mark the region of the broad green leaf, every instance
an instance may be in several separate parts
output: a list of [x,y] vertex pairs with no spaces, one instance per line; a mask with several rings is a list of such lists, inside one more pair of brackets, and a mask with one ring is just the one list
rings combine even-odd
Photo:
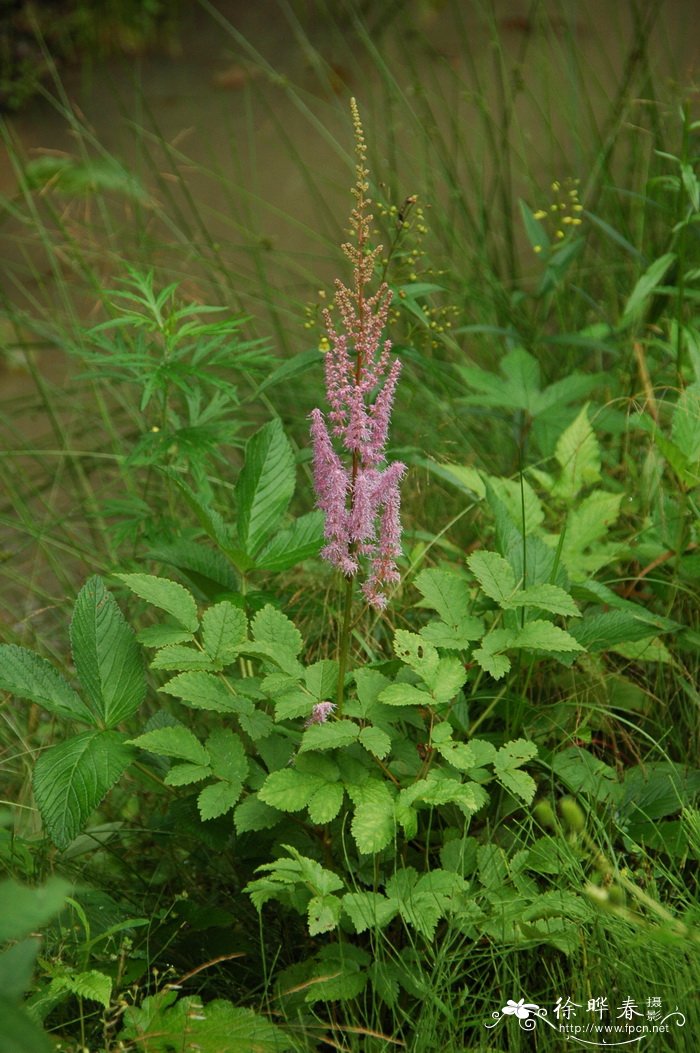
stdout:
[[590,608],[580,622],[571,625],[571,634],[583,649],[593,653],[605,651],[619,644],[641,640],[656,636],[659,629],[648,618],[647,613],[640,608],[639,615],[629,610],[602,610],[598,608]]
[[307,908],[307,915],[309,934],[313,936],[333,930],[338,924],[342,907],[341,901],[337,897],[330,895],[312,897]]
[[192,732],[182,725],[171,725],[147,732],[128,742],[132,745],[158,755],[180,759],[196,765],[209,765],[209,755],[206,749]]
[[580,563],[579,554],[606,535],[610,527],[619,518],[622,494],[613,494],[606,491],[596,490],[589,495],[568,515],[562,548],[562,558],[573,575],[578,572]]
[[391,750],[391,738],[386,732],[377,727],[367,726],[362,729],[359,734],[359,740],[363,747],[373,754],[381,759],[385,758]]
[[567,616],[580,617],[581,613],[575,601],[564,589],[552,584],[542,583],[517,592],[511,598],[509,607],[534,607],[548,611],[552,613]]
[[611,647],[614,652],[631,661],[640,662],[660,663],[670,665],[674,664],[674,659],[672,654],[661,640],[657,638],[633,641],[628,641],[620,643]]
[[61,911],[72,886],[62,878],[53,877],[48,880],[45,885],[29,887],[18,883],[11,879],[0,882],[0,902],[2,906],[0,913],[0,943],[21,939],[43,927],[57,914]]
[[326,750],[336,748],[342,748],[357,740],[360,730],[357,724],[348,720],[335,720],[324,723],[312,725],[304,731],[299,749],[299,754],[311,750]]
[[306,560],[317,556],[324,542],[324,514],[317,510],[297,518],[290,527],[274,535],[256,557],[255,564],[257,569],[276,572],[286,570]]
[[185,573],[195,586],[209,595],[218,587],[228,591],[235,591],[239,585],[239,580],[228,559],[218,550],[188,539],[182,539],[171,543],[158,543],[148,550],[147,554],[150,558],[170,565]]
[[571,634],[544,620],[534,620],[527,623],[517,634],[511,645],[512,647],[522,649],[534,649],[555,652],[572,652],[586,650]]
[[586,404],[574,421],[559,438],[555,451],[555,457],[561,467],[561,474],[554,488],[554,494],[566,501],[572,501],[584,486],[597,482],[600,478],[601,457],[599,444],[588,418],[588,405]]
[[294,492],[295,484],[295,470],[293,453],[279,419],[275,418],[254,434],[246,445],[245,462],[235,488],[238,516],[238,535],[241,546],[249,555],[255,555],[281,520]]
[[503,653],[512,645],[516,635],[513,631],[506,629],[497,629],[490,632],[482,639],[480,648],[473,650],[472,656],[484,670],[490,674],[494,679],[501,679],[510,669],[511,663],[508,657]]
[[429,569],[421,572],[416,578],[416,585],[424,596],[419,606],[432,608],[439,613],[444,625],[439,622],[432,622],[421,630],[421,636],[436,645],[464,649],[471,641],[481,638],[484,628],[482,620],[470,614],[472,603],[469,583],[463,577],[451,572],[434,569]]
[[669,269],[676,259],[676,253],[666,253],[655,260],[637,282],[625,306],[620,322],[622,328],[638,318],[644,309],[647,302],[656,288],[661,282]]
[[176,786],[189,785],[196,782],[202,781],[212,775],[211,768],[207,765],[188,763],[180,763],[172,766],[166,774],[164,778],[164,783],[169,786]]
[[391,684],[380,692],[379,701],[384,704],[392,706],[416,705],[423,706],[430,706],[433,700],[431,696],[428,692],[413,685],[402,683]]
[[497,553],[482,550],[475,552],[468,558],[467,563],[486,595],[495,600],[500,606],[507,606],[508,602],[516,587],[516,583],[514,573],[508,561]]
[[368,929],[380,930],[386,926],[397,913],[398,907],[396,902],[377,892],[358,892],[345,894],[342,899],[342,905],[351,920],[356,932],[360,934]]
[[20,699],[25,699],[39,704],[50,712],[54,712],[66,718],[94,725],[96,718],[83,701],[49,662],[27,649],[13,645],[0,645],[0,689],[11,693]]
[[64,850],[82,829],[90,815],[117,781],[134,758],[134,751],[124,741],[122,736],[113,731],[88,731],[43,751],[36,763],[33,775],[34,795],[44,823],[51,838],[60,850]]
[[514,523],[523,534],[528,535],[536,532],[543,522],[545,515],[542,503],[530,484],[524,477],[513,479],[494,477],[489,477],[489,486],[502,503]]
[[211,732],[206,741],[206,748],[214,775],[233,784],[242,783],[248,775],[249,765],[242,740],[229,728],[220,728]]
[[469,496],[481,499],[485,496],[485,487],[484,482],[477,469],[471,466],[456,465],[449,463],[443,463],[435,461],[430,458],[420,458],[418,462],[433,474],[447,482]]
[[380,851],[390,843],[395,834],[394,801],[386,783],[371,778],[360,786],[347,787],[355,807],[355,811],[351,826],[351,830],[359,852],[363,854],[372,854]]
[[234,824],[238,834],[272,828],[283,818],[283,813],[260,800],[257,794],[251,794],[237,805],[234,812]]
[[456,657],[449,656],[441,658],[427,683],[435,700],[439,704],[450,702],[461,689],[466,681],[466,675],[463,663]]
[[198,796],[197,803],[202,821],[211,820],[227,813],[239,800],[242,790],[242,783],[235,784],[230,782],[219,781],[204,788]]
[[308,812],[311,822],[315,824],[325,824],[335,818],[340,810],[344,796],[344,789],[341,783],[324,783],[311,797],[308,804]]
[[394,651],[398,658],[414,670],[424,681],[428,682],[434,673],[439,661],[439,656],[435,647],[416,634],[408,631],[399,629],[394,632]]
[[106,1010],[110,1006],[112,991],[112,978],[96,970],[65,973],[53,978],[50,986],[51,992],[67,991],[82,998],[100,1003]]
[[244,611],[228,601],[223,601],[206,609],[202,619],[202,640],[206,653],[212,661],[226,666],[235,660],[247,635],[247,621]]
[[473,617],[454,627],[438,619],[432,620],[419,630],[420,636],[434,646],[449,649],[461,651],[468,650],[472,642],[481,638],[485,629],[484,624],[479,618]]
[[269,775],[258,793],[258,797],[262,802],[280,810],[290,812],[298,811],[305,807],[315,792],[324,785],[324,780],[316,776],[299,772],[291,768],[274,772]]
[[461,770],[467,771],[477,766],[474,753],[468,744],[452,741],[452,728],[446,721],[434,726],[431,738],[431,744],[443,758],[455,767]]
[[288,617],[271,605],[267,604],[257,612],[251,623],[251,629],[253,638],[256,642],[271,645],[273,649],[286,651],[296,657],[302,651],[303,641],[301,634],[294,624]]
[[129,717],[139,708],[145,697],[146,685],[141,654],[133,632],[126,622],[117,604],[99,577],[93,576],[83,587],[77,598],[70,627],[70,633],[73,657],[78,676],[93,707],[107,727],[113,727]]
[[136,638],[138,642],[144,646],[158,648],[172,644],[178,644],[188,642],[193,639],[193,634],[188,631],[164,624],[159,624],[140,630],[137,634]]
[[196,601],[190,592],[181,585],[172,580],[151,575],[140,574],[118,574],[114,576],[124,582],[131,591],[154,606],[166,611],[184,629],[190,632],[196,632],[199,627]]
[[505,788],[528,804],[532,803],[536,790],[536,784],[530,775],[519,770],[520,766],[537,755],[537,748],[535,744],[522,738],[510,742],[499,749],[494,762],[494,770],[498,779]]
[[235,692],[236,682],[205,671],[187,671],[172,678],[159,688],[160,691],[180,699],[193,708],[225,713],[245,711],[252,709],[252,704],[248,698]]
[[214,661],[205,653],[196,648],[178,644],[163,646],[156,654],[151,662],[151,668],[156,669],[189,671],[194,670],[214,670],[218,668],[218,663]]
[[323,659],[306,667],[304,678],[307,689],[317,701],[327,700],[334,697],[338,686],[338,662],[334,660]]

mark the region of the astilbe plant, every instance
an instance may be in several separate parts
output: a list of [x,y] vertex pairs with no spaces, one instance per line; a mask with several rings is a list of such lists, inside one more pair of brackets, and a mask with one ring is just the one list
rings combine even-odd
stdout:
[[[318,407],[311,412],[311,431],[314,453],[314,480],[318,506],[325,514],[325,545],[321,555],[339,569],[346,578],[345,613],[341,632],[338,706],[341,711],[354,578],[360,570],[361,556],[369,560],[369,571],[361,590],[370,605],[381,611],[387,604],[387,587],[400,579],[395,561],[401,552],[400,494],[399,484],[407,466],[400,462],[386,463],[385,450],[394,396],[401,368],[400,360],[391,357],[391,342],[383,337],[392,294],[385,281],[372,293],[370,289],[381,245],[369,248],[372,217],[364,136],[356,101],[351,99],[357,161],[353,208],[350,217],[350,233],[354,240],[341,246],[352,267],[351,287],[336,279],[335,301],[337,320],[327,309],[324,319],[330,343],[325,368],[328,422]],[[332,439],[338,439],[347,456],[344,463]]]

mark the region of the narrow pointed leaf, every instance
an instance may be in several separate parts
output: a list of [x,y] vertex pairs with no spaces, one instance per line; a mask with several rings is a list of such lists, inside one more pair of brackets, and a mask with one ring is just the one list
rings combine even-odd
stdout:
[[66,718],[94,725],[95,717],[79,696],[49,662],[28,649],[13,645],[2,645],[0,649],[0,690],[8,691],[18,698],[34,702],[42,706],[50,712],[56,713]]

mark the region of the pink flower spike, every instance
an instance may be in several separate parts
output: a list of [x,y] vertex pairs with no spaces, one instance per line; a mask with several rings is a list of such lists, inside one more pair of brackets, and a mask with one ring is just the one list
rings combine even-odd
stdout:
[[325,723],[336,709],[336,705],[329,701],[323,701],[314,705],[311,715],[305,722],[304,727],[309,727],[315,724],[321,724]]

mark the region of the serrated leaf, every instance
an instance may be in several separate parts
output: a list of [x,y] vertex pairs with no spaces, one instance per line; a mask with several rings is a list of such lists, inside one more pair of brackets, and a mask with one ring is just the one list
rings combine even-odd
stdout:
[[218,663],[214,661],[206,654],[196,648],[178,644],[163,646],[156,654],[151,662],[151,668],[169,670],[214,670],[218,668]]
[[136,637],[137,641],[145,646],[157,648],[167,645],[183,643],[193,639],[192,633],[173,626],[162,624],[149,627],[139,631]]
[[225,713],[237,713],[252,709],[252,703],[247,697],[236,693],[233,682],[205,671],[187,671],[172,678],[159,688],[160,691],[180,699],[193,708]]
[[317,510],[298,517],[290,527],[277,533],[256,556],[255,565],[257,569],[276,572],[286,570],[306,560],[317,556],[324,542],[324,514]]
[[346,894],[342,899],[342,906],[350,918],[355,930],[359,934],[370,929],[378,931],[385,927],[395,916],[398,910],[398,906],[395,900],[391,900],[379,892],[359,892]]
[[607,611],[594,608],[588,610],[582,620],[571,627],[571,634],[584,649],[592,653],[602,652],[619,644],[641,640],[655,636],[659,629],[648,619],[648,614],[641,607],[638,615],[630,610],[613,610]]
[[0,943],[21,939],[43,927],[56,915],[61,911],[72,886],[62,878],[54,877],[48,880],[45,885],[30,887],[9,879],[0,882],[0,902],[4,906],[0,913]]
[[501,679],[511,668],[511,661],[504,653],[512,644],[516,634],[512,631],[505,629],[496,629],[487,634],[482,640],[481,647],[472,651],[472,656],[482,668],[495,679]]
[[95,576],[88,580],[77,597],[70,628],[70,634],[73,657],[78,677],[93,708],[107,727],[113,727],[133,714],[140,706],[145,698],[146,686],[141,653],[132,630],[126,622],[117,604],[99,577]]
[[81,830],[89,817],[134,758],[134,750],[125,744],[122,736],[113,731],[88,731],[44,751],[37,760],[33,775],[34,795],[49,835],[59,849],[64,850]]
[[428,685],[435,700],[439,704],[450,702],[461,689],[466,681],[466,675],[463,663],[458,658],[449,656],[440,659],[428,682]]
[[211,660],[222,665],[228,665],[236,658],[247,635],[247,620],[244,611],[228,601],[223,601],[206,609],[202,619],[202,640],[206,653]]
[[395,834],[394,801],[386,784],[375,779],[369,779],[360,786],[347,787],[355,805],[355,813],[350,827],[359,852],[363,854],[372,854],[380,851],[390,843]]
[[680,395],[673,414],[671,432],[672,440],[690,464],[694,464],[700,460],[700,383],[694,383],[686,388]]
[[509,599],[514,592],[516,587],[514,572],[508,561],[495,552],[483,551],[476,551],[467,560],[467,564],[481,586],[485,594],[502,606],[507,605]]
[[416,705],[423,706],[429,706],[432,702],[432,697],[428,692],[410,684],[400,683],[391,684],[380,692],[379,701],[384,704],[392,706]]
[[295,657],[302,651],[303,641],[301,634],[294,624],[288,617],[268,603],[261,610],[257,612],[251,624],[252,637],[256,642],[270,645],[274,649],[287,651]]
[[147,554],[150,558],[170,565],[185,573],[192,582],[205,593],[210,594],[217,586],[231,592],[238,588],[239,580],[230,563],[220,552],[201,543],[184,539],[169,544],[161,543],[153,546]]
[[362,728],[359,734],[359,740],[363,747],[373,754],[381,759],[385,758],[391,750],[391,738],[386,732],[377,727],[371,726]]
[[251,794],[239,803],[234,812],[234,824],[238,834],[272,828],[284,817],[283,813],[260,800],[257,794]]
[[435,647],[417,634],[404,630],[399,629],[394,632],[394,651],[397,657],[416,672],[425,682],[429,681],[438,664],[439,656]]
[[545,610],[555,614],[580,617],[581,613],[575,601],[564,589],[552,584],[542,583],[516,592],[509,602],[509,606],[514,608],[521,607],[534,607]]
[[192,732],[182,725],[171,725],[147,732],[130,741],[131,745],[146,750],[157,755],[177,758],[198,765],[209,765],[209,755],[206,749]]
[[258,792],[258,798],[265,803],[281,811],[290,812],[298,811],[305,807],[313,794],[324,784],[324,780],[316,776],[305,773],[301,773],[292,769],[286,769],[269,774],[264,784]]
[[517,634],[511,645],[512,647],[520,649],[534,649],[555,652],[575,652],[586,650],[572,635],[549,622],[542,620],[534,620],[527,623]]
[[506,744],[499,749],[494,761],[494,770],[498,779],[510,792],[519,797],[526,803],[530,804],[534,797],[536,790],[536,785],[531,776],[524,772],[518,770],[521,765],[536,756],[537,748],[535,744],[527,740],[517,739]]
[[241,546],[249,555],[255,555],[280,521],[293,495],[295,486],[295,473],[294,456],[279,419],[275,418],[254,434],[246,445],[245,463],[237,481],[235,492],[238,514],[238,535]]
[[212,773],[211,768],[207,765],[201,765],[190,763],[180,763],[172,766],[166,774],[164,778],[164,783],[169,786],[177,786],[188,785],[205,779],[210,777]]
[[601,461],[599,444],[588,418],[588,404],[586,404],[573,422],[560,437],[556,445],[555,456],[561,468],[561,473],[552,493],[566,501],[572,500],[582,488],[599,480]]
[[338,662],[334,660],[323,659],[307,667],[304,674],[304,679],[307,689],[318,702],[334,697],[338,683]]
[[304,731],[299,749],[300,754],[310,750],[326,750],[336,748],[342,748],[349,745],[357,739],[360,730],[357,724],[348,720],[336,720],[312,725]]
[[473,617],[455,627],[448,625],[441,620],[432,620],[419,630],[420,636],[434,646],[449,649],[461,651],[468,650],[472,642],[481,638],[484,632],[484,624],[479,618]]
[[230,728],[220,728],[211,732],[206,741],[206,749],[209,757],[212,770],[216,777],[232,783],[242,783],[248,775],[249,765],[242,740]]
[[230,782],[219,781],[204,788],[198,796],[197,802],[200,815],[203,821],[207,821],[225,814],[236,804],[240,797],[242,790],[242,783],[235,784]]
[[0,689],[11,693],[18,698],[35,702],[51,712],[57,713],[65,718],[75,720],[94,725],[95,716],[78,695],[48,661],[25,648],[13,645],[0,645]]
[[431,738],[431,744],[446,761],[461,770],[467,771],[477,766],[474,753],[468,744],[452,741],[452,727],[446,722],[434,726]]
[[115,577],[124,582],[131,591],[154,606],[167,612],[184,629],[190,632],[196,632],[199,627],[196,601],[190,592],[178,583],[169,579],[141,573],[137,574],[116,574]]
[[68,991],[72,994],[82,998],[97,1002],[107,1009],[110,1007],[112,988],[112,978],[96,970],[90,970],[81,972],[74,972],[57,976],[52,979],[50,987],[52,992]]
[[313,936],[333,930],[337,926],[342,908],[341,902],[337,897],[330,895],[312,897],[307,908],[307,917],[309,934]]
[[308,804],[308,812],[311,822],[317,824],[325,824],[335,818],[340,810],[344,796],[344,789],[341,783],[324,783],[311,797]]

